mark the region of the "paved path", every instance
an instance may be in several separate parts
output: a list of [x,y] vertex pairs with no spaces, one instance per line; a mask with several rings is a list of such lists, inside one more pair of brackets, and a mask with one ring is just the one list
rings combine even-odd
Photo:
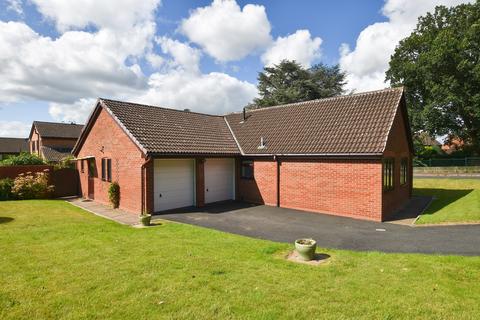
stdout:
[[139,223],[139,219],[137,215],[124,211],[120,209],[113,209],[112,207],[100,204],[94,201],[77,198],[72,198],[65,200],[74,205],[97,215],[117,222],[122,224],[129,225],[135,225]]
[[283,242],[293,243],[296,238],[309,237],[316,239],[320,247],[368,251],[469,255],[480,255],[480,225],[439,226],[431,227],[415,227],[386,223],[379,223],[281,208],[265,206],[255,206],[232,202],[220,205],[208,206],[200,210],[193,209],[158,215],[157,218],[191,224],[257,238]]

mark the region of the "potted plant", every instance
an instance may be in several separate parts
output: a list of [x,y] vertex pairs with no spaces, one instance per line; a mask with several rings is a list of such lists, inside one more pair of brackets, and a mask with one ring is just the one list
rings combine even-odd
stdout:
[[312,239],[299,239],[295,241],[295,248],[300,258],[305,261],[309,261],[313,259],[315,254],[316,248],[316,241]]
[[144,226],[149,226],[151,222],[151,214],[146,213],[148,212],[143,212],[140,216],[140,223]]

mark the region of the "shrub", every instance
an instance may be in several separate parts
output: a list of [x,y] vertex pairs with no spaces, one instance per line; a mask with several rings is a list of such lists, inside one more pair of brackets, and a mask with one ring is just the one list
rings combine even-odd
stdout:
[[1,165],[5,166],[24,165],[41,165],[46,163],[41,158],[36,155],[25,152],[23,152],[18,155],[10,157],[1,161]]
[[19,199],[41,199],[50,198],[53,194],[54,186],[48,184],[48,170],[44,170],[44,172],[38,172],[34,174],[28,172],[25,174],[21,174],[15,178],[12,189],[12,193]]
[[58,170],[59,169],[63,169],[67,168],[71,169],[75,169],[75,162],[73,161],[74,157],[72,156],[68,156],[64,158],[56,164],[55,164],[54,168]]
[[120,197],[120,187],[118,183],[116,182],[112,182],[109,187],[108,192],[109,199],[112,204],[113,208],[117,208],[119,207]]
[[9,200],[15,199],[14,198],[12,193],[12,189],[14,182],[11,178],[0,179],[0,201]]

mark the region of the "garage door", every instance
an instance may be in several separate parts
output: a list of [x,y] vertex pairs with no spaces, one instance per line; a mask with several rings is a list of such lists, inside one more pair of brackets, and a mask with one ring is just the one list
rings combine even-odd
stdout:
[[154,208],[156,212],[177,208],[185,207],[194,205],[194,159],[182,159],[162,160],[156,159],[154,162]]
[[219,159],[206,159],[204,168],[205,172],[205,203],[210,203],[214,202],[234,199],[234,159],[228,158],[223,158]]

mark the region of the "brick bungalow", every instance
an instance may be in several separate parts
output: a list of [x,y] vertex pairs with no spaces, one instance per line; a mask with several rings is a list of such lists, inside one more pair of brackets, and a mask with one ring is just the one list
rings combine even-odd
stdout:
[[412,160],[413,150],[403,88],[395,88],[377,91],[285,105],[220,116],[196,113],[104,99],[99,99],[73,151],[80,174],[82,196],[103,203],[108,203],[107,190],[111,180],[120,183],[121,196],[120,207],[133,213],[145,211],[156,212],[187,206],[203,206],[207,203],[233,199],[256,203],[378,221],[383,221],[406,204],[412,193]]
[[30,153],[36,154],[48,162],[58,162],[66,157],[71,156],[71,152],[77,141],[83,128],[83,125],[67,123],[58,123],[50,122],[34,121],[28,138]]

